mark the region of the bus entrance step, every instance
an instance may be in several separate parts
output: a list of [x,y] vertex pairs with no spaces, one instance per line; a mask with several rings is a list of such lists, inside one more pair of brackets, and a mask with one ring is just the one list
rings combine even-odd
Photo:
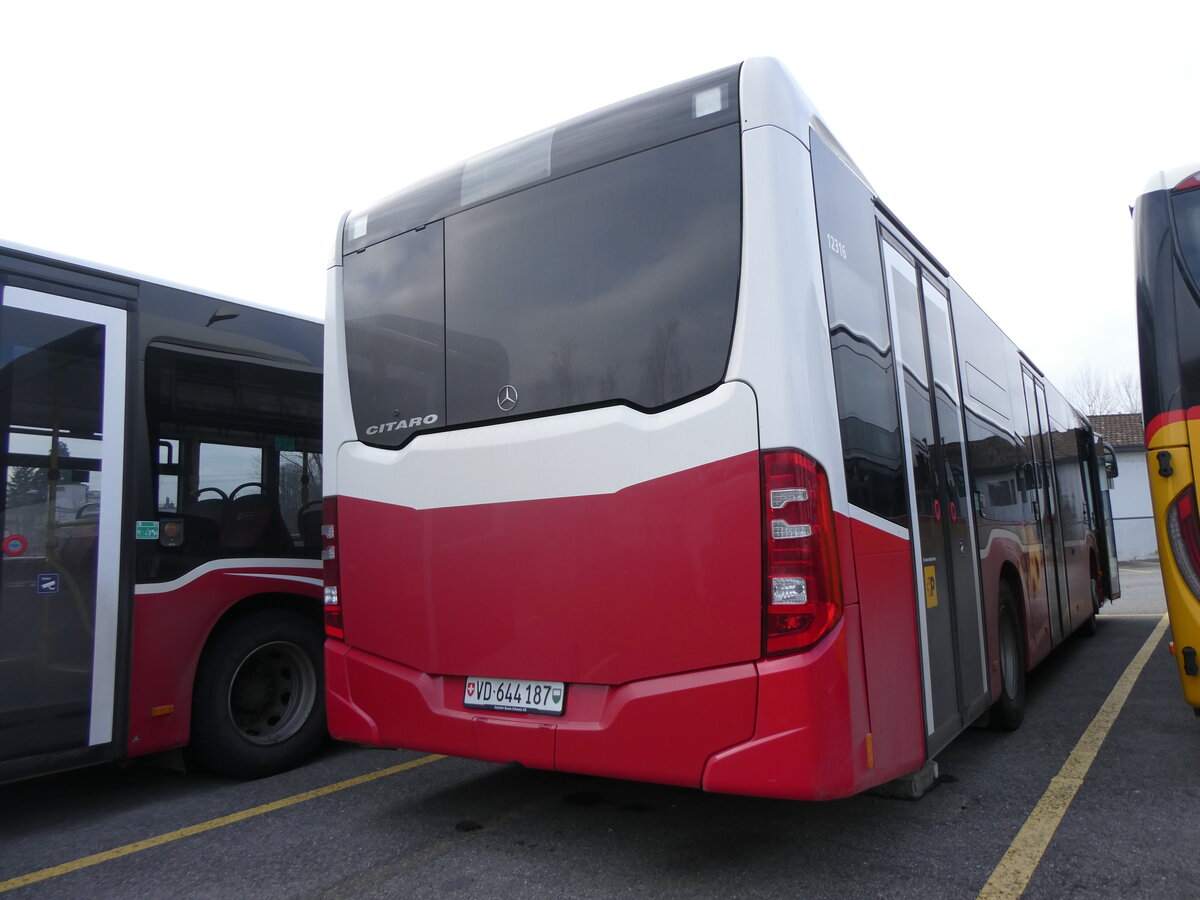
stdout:
[[937,782],[938,774],[938,763],[934,760],[928,760],[920,769],[885,783],[869,791],[871,795],[894,799],[918,800],[931,790]]

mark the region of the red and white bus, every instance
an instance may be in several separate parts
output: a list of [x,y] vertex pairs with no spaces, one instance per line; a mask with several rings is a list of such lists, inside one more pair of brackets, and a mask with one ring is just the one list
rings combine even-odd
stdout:
[[189,745],[196,762],[230,775],[261,775],[294,764],[311,752],[324,735],[320,560],[322,325],[313,321],[14,246],[0,246],[0,411],[5,492],[0,504],[0,781]]
[[1101,539],[1104,487],[1091,428],[880,201],[779,64],[758,59],[632,99],[482,155],[344,219],[330,272],[325,384],[327,709],[332,734],[347,740],[729,792],[809,799],[845,796],[916,770],[990,708],[994,724],[1015,728],[1023,713],[1025,672],[1077,628],[1091,625],[1115,570]]

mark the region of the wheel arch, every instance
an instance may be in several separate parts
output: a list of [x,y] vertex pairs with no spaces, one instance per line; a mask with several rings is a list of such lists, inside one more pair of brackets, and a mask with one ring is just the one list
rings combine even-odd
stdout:
[[185,744],[191,742],[191,711],[195,697],[197,675],[201,661],[216,637],[225,631],[235,627],[238,620],[260,611],[276,610],[297,612],[311,619],[319,629],[322,625],[322,608],[319,600],[299,593],[275,591],[266,591],[245,596],[231,603],[212,623],[202,641],[198,642],[194,656],[189,662],[187,676],[188,682]]
[[1016,612],[1018,619],[1018,624],[1025,649],[1024,659],[1026,672],[1030,670],[1033,649],[1027,627],[1028,615],[1026,608],[1027,596],[1020,573],[1016,565],[1007,560],[1001,566],[999,578],[1002,583],[1007,583],[1013,592],[1016,600]]
[[[1019,727],[1024,718],[1026,691],[1025,680],[1029,670],[1028,645],[1025,624],[1024,594],[1017,569],[1002,569],[997,591],[999,598],[997,609],[998,634],[1000,649],[996,662],[1000,691],[989,709],[988,723],[991,728],[1002,731],[1012,731]],[[1011,635],[1010,628],[1018,633]],[[1014,620],[1010,626],[1004,623]],[[1008,616],[1003,612],[1010,609]]]
[[[325,736],[323,652],[324,634],[320,600],[301,594],[268,591],[250,595],[230,605],[212,626],[195,663],[191,686],[187,759],[210,771],[235,777],[254,777],[286,770],[306,758],[320,740],[311,729],[315,728]],[[283,683],[285,693],[312,697],[311,713],[305,715],[299,728],[313,738],[295,736],[308,750],[282,750],[292,744],[292,733],[287,734],[269,751],[273,759],[262,756],[237,759],[216,751],[223,745],[237,757],[242,751],[229,744],[226,728],[231,722],[232,708],[224,714],[216,713],[213,698],[225,697],[224,704],[233,704],[233,683],[240,679],[241,663],[235,662],[261,639],[265,631],[288,633],[289,629],[295,638],[283,638],[312,665],[307,675]],[[297,660],[297,666],[286,665],[294,673],[302,671],[305,666]],[[294,685],[308,683],[307,691],[292,690]],[[251,650],[244,662],[260,651]],[[242,622],[246,630],[238,634]],[[241,641],[244,649],[235,649]],[[265,752],[260,748],[250,753]]]
[[[294,611],[310,619],[318,630],[322,628],[321,588],[317,585],[297,584],[297,590],[259,590],[229,597],[218,581],[216,590],[208,580],[192,579],[182,587],[168,591],[149,591],[136,594],[137,614],[130,652],[131,671],[128,696],[129,718],[125,736],[125,754],[134,757],[186,746],[192,739],[192,711],[198,670],[205,653],[215,638],[236,625],[236,620],[257,611],[274,609]],[[213,572],[207,578],[219,578],[223,573]],[[242,588],[260,586],[251,582],[242,584]]]
[[267,591],[248,595],[230,604],[212,624],[189,665],[189,681],[186,744],[191,742],[191,712],[194,705],[198,671],[205,654],[219,635],[237,626],[238,621],[258,612],[271,610],[296,612],[310,619],[317,628],[322,628],[323,624],[321,603],[318,599],[297,593],[274,591]]
[[273,591],[251,594],[233,603],[219,616],[210,629],[202,645],[201,654],[220,630],[231,627],[236,620],[252,613],[265,610],[288,610],[298,612],[310,618],[320,627],[322,620],[321,600],[303,594]]

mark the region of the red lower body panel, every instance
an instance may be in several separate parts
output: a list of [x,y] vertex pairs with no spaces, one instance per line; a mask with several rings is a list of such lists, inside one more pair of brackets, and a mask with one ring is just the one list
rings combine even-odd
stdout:
[[313,581],[321,570],[309,565],[290,565],[285,561],[257,560],[229,560],[200,567],[170,585],[144,584],[136,588],[130,657],[129,719],[126,752],[131,757],[183,746],[189,741],[194,680],[201,654],[217,622],[237,603],[255,594],[285,594],[308,597],[315,611],[321,599],[321,586]]
[[841,622],[817,645],[801,653],[628,681],[617,685],[569,682],[563,717],[464,708],[462,675],[432,675],[334,639],[326,643],[327,708],[331,734],[340,739],[551,769],[704,788],[713,791],[807,800],[829,799],[853,794],[919,768],[925,758],[921,675],[910,545],[905,539],[839,515],[837,522],[846,601]]
[[612,493],[420,509],[346,496],[338,497],[339,564],[345,640],[357,649],[428,672],[614,685],[756,659],[761,647],[761,507],[758,453],[744,454],[643,482]]
[[753,731],[757,688],[754,664],[745,664],[612,686],[568,684],[566,710],[562,717],[483,711],[463,707],[464,678],[455,676],[431,676],[329,640],[326,645],[327,707],[331,734],[336,738],[504,762],[515,761],[531,767],[699,787],[705,763],[714,752],[747,739]]
[[702,787],[711,791],[804,800],[822,800],[848,796],[887,779],[881,770],[874,769],[865,692],[861,677],[862,665],[857,606],[848,606],[842,621],[817,651],[758,663],[759,697],[755,734],[751,740],[715,755],[706,769]]
[[924,761],[926,749],[921,664],[914,579],[912,573],[912,550],[910,542],[857,520],[839,520],[850,526],[854,549],[865,676],[868,688],[875,774],[882,782],[916,770]]
[[849,606],[842,623],[817,647],[797,655],[611,686],[568,684],[566,713],[555,717],[467,709],[463,705],[463,677],[431,676],[330,640],[326,645],[327,707],[331,734],[339,739],[503,762],[516,761],[531,767],[696,787],[714,791],[810,800],[847,796],[901,773],[919,767],[922,757],[873,769],[857,607]]

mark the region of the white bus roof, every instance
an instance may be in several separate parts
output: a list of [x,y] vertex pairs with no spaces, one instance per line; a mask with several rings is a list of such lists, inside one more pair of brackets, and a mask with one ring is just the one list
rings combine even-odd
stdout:
[[0,239],[0,252],[7,251],[39,257],[55,262],[79,268],[89,269],[99,273],[135,281],[150,283],[164,287],[184,291],[266,312],[279,314],[323,325],[323,319],[309,315],[253,302],[203,289],[166,280],[34,247]]
[[765,125],[774,125],[789,131],[807,147],[810,143],[808,133],[810,126],[824,140],[874,195],[879,196],[866,177],[826,125],[815,106],[788,70],[777,59],[770,57],[747,58],[742,64],[742,114],[744,130]]
[[1190,176],[1194,174],[1200,173],[1200,163],[1194,163],[1190,165],[1181,166],[1158,172],[1148,180],[1141,193],[1148,193],[1160,190],[1169,190],[1175,187]]

